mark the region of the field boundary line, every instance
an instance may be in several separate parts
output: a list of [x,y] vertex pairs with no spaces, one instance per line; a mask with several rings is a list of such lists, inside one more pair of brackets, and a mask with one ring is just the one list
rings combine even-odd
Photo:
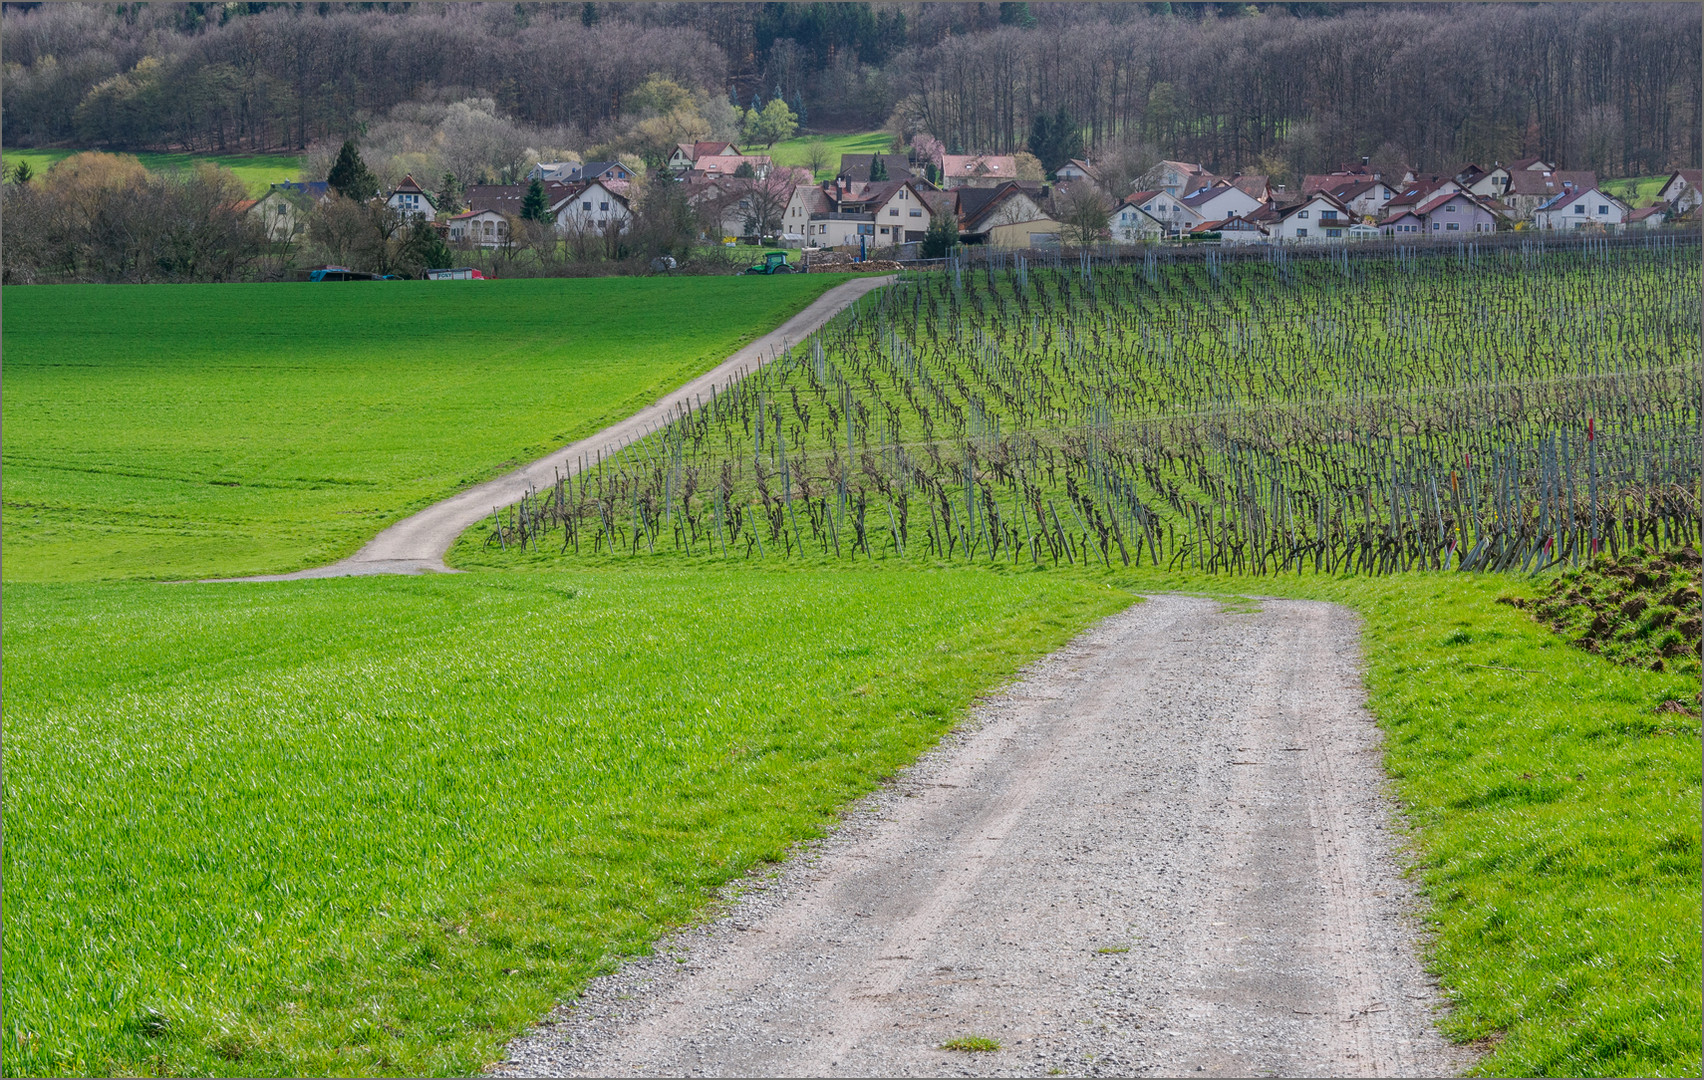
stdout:
[[455,493],[383,529],[354,554],[332,564],[287,573],[204,579],[211,582],[260,582],[384,574],[454,573],[443,557],[463,531],[523,497],[529,489],[544,489],[554,485],[559,475],[578,473],[582,457],[589,462],[605,457],[665,423],[683,407],[696,409],[698,401],[758,370],[800,342],[868,293],[897,281],[896,274],[848,280],[828,290],[780,326],[737,351],[722,362],[625,419],[500,476]]

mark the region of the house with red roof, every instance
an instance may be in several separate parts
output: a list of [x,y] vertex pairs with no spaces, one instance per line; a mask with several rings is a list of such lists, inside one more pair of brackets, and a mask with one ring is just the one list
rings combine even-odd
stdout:
[[993,188],[1017,179],[1015,157],[1011,155],[942,155],[942,187],[950,190],[965,187]]
[[698,161],[705,157],[718,156],[741,156],[738,148],[732,142],[712,141],[699,141],[677,144],[667,160],[666,167],[677,172],[695,168]]

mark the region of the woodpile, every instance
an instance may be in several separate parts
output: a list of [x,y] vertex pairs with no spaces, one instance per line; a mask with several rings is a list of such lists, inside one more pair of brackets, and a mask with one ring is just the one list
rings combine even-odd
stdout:
[[832,251],[811,252],[808,257],[809,272],[834,273],[858,272],[875,273],[892,273],[902,269],[901,264],[891,260],[868,259],[859,263],[852,254]]

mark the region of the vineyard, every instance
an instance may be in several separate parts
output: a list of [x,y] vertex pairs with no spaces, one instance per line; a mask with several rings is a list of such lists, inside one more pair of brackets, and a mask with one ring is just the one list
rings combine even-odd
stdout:
[[493,513],[487,543],[499,552],[611,558],[674,553],[737,559],[913,559],[1171,567],[1231,573],[1538,570],[1641,544],[1668,546],[1700,538],[1698,263],[1697,243],[1655,236],[1639,244],[1555,240],[1426,254],[1400,249],[1383,258],[1208,257],[1186,265],[1078,263],[1041,268],[1016,258],[914,276],[865,300],[800,348],[676,413],[671,422],[610,456],[569,463],[555,486]]

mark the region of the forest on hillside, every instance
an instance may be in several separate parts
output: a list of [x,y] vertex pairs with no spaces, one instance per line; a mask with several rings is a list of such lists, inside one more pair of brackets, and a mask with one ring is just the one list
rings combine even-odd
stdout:
[[781,96],[817,131],[891,127],[903,137],[927,131],[951,149],[999,152],[1023,147],[1036,117],[1065,110],[1090,148],[1139,141],[1170,157],[1203,162],[1213,171],[1312,172],[1363,154],[1430,167],[1543,154],[1607,176],[1641,175],[1699,162],[1702,29],[1697,5],[1650,3],[1560,4],[592,3],[538,4],[12,4],[0,8],[1,119],[7,144],[213,151],[299,149],[360,134],[399,106],[483,98],[516,123],[553,131],[560,145],[597,144],[632,117],[631,97],[654,73],[742,108]]

